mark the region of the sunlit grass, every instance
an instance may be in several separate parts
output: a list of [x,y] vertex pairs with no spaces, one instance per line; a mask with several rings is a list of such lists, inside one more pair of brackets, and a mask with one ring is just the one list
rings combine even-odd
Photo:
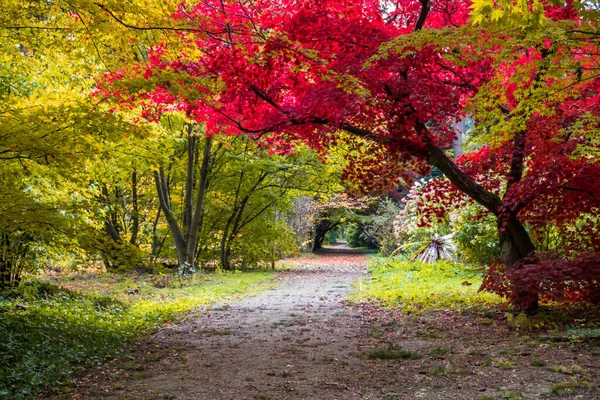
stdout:
[[0,297],[0,398],[18,399],[34,395],[44,387],[65,381],[72,372],[98,363],[122,349],[125,344],[166,323],[176,321],[181,315],[198,307],[265,288],[272,274],[262,272],[237,274],[198,275],[182,281],[168,277],[101,275],[92,275],[51,278],[51,282],[32,282],[24,285],[18,290]]
[[478,292],[481,282],[481,273],[476,269],[460,264],[444,261],[433,264],[403,261],[392,258],[374,258],[369,260],[369,269],[372,275],[369,279],[357,285],[357,289],[353,296],[356,300],[367,299],[374,299],[387,306],[392,306],[401,308],[408,312],[419,312],[448,309],[462,309],[470,307],[484,307],[503,302],[501,298],[493,294]]

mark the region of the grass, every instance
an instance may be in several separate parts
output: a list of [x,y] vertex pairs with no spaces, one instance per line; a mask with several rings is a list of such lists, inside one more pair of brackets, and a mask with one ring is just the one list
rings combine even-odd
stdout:
[[42,282],[30,282],[11,292],[0,295],[0,398],[22,399],[32,397],[46,387],[60,383],[68,385],[71,373],[99,364],[108,357],[113,356],[127,343],[164,324],[175,321],[185,313],[199,307],[266,287],[271,274],[263,272],[236,274],[197,275],[182,281],[168,277],[107,275],[92,274],[77,276],[49,278]]
[[369,261],[369,269],[372,275],[371,279],[362,286],[362,290],[357,290],[354,295],[354,299],[375,299],[381,301],[384,305],[398,307],[407,312],[423,312],[435,310],[456,309],[496,305],[502,302],[501,297],[488,293],[479,293],[478,289],[481,283],[481,275],[479,271],[463,265],[444,261],[433,264],[427,264],[416,262],[401,261],[393,258],[374,258]]

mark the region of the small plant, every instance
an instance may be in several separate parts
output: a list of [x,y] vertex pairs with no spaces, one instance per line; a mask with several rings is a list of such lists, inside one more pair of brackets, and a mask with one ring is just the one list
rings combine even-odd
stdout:
[[575,386],[574,382],[562,382],[553,384],[551,388],[551,393],[555,395],[562,396],[573,394],[575,387]]
[[144,371],[137,371],[132,374],[132,378],[138,380],[147,379],[152,377],[153,376],[152,373]]
[[432,370],[428,371],[426,375],[429,376],[447,376],[450,372],[450,368],[446,366],[441,366],[437,367]]
[[130,371],[139,371],[143,370],[144,367],[141,364],[134,361],[127,361],[122,367],[123,370]]
[[507,348],[502,350],[498,353],[505,355],[516,355],[520,353],[520,349],[518,348]]
[[396,359],[415,360],[423,357],[418,353],[405,350],[401,349],[397,349],[391,344],[387,349],[383,349],[373,350],[366,354],[366,358],[372,360],[376,359],[379,360],[389,360]]
[[549,370],[556,373],[567,374],[571,374],[572,372],[566,367],[562,365],[551,365],[549,368]]
[[156,353],[150,354],[146,357],[145,358],[145,362],[156,362],[162,359],[164,355],[158,352]]
[[539,360],[534,360],[531,362],[531,366],[538,367],[544,367],[546,364],[546,362],[538,359]]
[[500,394],[500,398],[504,400],[520,400],[523,398],[522,397],[521,393],[517,392],[510,391],[506,390],[502,390]]
[[453,352],[450,348],[442,346],[438,346],[429,351],[429,355],[436,357],[442,358],[449,353]]
[[504,358],[500,358],[495,364],[495,366],[502,369],[511,370],[516,368],[516,365],[514,364],[509,360]]
[[524,313],[520,313],[516,316],[510,313],[505,314],[507,324],[512,328],[517,331],[524,331],[533,329],[535,325],[529,317]]

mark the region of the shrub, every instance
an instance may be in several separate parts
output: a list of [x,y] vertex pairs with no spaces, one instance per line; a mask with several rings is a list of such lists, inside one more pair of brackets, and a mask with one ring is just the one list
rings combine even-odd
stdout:
[[499,257],[498,235],[495,217],[481,206],[474,203],[468,203],[449,214],[449,221],[453,234],[454,232],[453,241],[456,246],[457,254],[459,254],[462,262],[477,265],[490,265],[493,261]]
[[[529,257],[522,260],[509,271],[503,265],[493,264],[488,270],[484,278],[482,289],[505,297],[512,300],[517,298],[512,287],[519,287],[519,298],[523,298],[522,306],[526,307],[539,296],[540,301],[566,303],[585,302],[595,304],[600,304],[600,253],[587,253],[572,259],[557,258],[546,255],[546,258]],[[523,297],[523,292],[530,295]]]
[[0,229],[0,291],[17,286],[25,272],[32,269],[34,265],[37,244],[33,236],[27,233],[12,229]]
[[366,235],[365,227],[361,224],[355,224],[348,227],[348,246],[354,248],[364,247],[371,248],[377,248],[377,244],[371,238]]
[[364,224],[365,234],[372,239],[376,244],[382,256],[391,256],[398,246],[394,231],[394,222],[400,211],[400,207],[392,200],[388,198],[379,203],[376,213],[371,219],[368,224]]

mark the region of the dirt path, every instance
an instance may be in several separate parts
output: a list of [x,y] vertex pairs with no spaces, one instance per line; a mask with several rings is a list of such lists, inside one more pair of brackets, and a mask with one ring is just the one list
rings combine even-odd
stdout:
[[[131,399],[152,398],[177,399],[275,399],[291,398],[322,399],[350,398],[362,389],[355,376],[363,368],[356,365],[354,342],[363,323],[358,311],[342,303],[353,282],[365,275],[366,258],[364,254],[338,252],[334,254],[324,254],[317,258],[305,258],[294,270],[283,273],[279,278],[280,282],[272,289],[227,306],[208,310],[204,314],[178,325],[160,330],[145,346],[159,361],[144,364],[144,371],[132,371],[128,374],[134,378],[126,383],[124,390],[105,392],[106,382],[100,382],[87,388],[86,398]],[[142,369],[131,365],[132,369]]]
[[[83,379],[73,394],[75,398],[96,399],[197,399],[201,400],[250,399],[316,399],[502,399],[538,398],[550,392],[552,384],[568,381],[593,383],[598,378],[585,366],[598,360],[582,354],[582,347],[544,344],[526,337],[507,333],[484,320],[474,324],[466,317],[450,313],[415,317],[384,310],[371,306],[350,306],[343,301],[353,282],[365,277],[366,255],[338,252],[300,260],[296,269],[281,274],[278,284],[272,289],[229,305],[205,311],[183,323],[164,328],[131,351],[131,355],[114,361],[107,369]],[[564,372],[532,367],[533,360],[561,363]],[[374,351],[395,357],[390,360],[371,360],[368,355]],[[574,384],[566,387],[566,395],[581,388]],[[586,399],[598,398],[597,393],[587,391]]]

